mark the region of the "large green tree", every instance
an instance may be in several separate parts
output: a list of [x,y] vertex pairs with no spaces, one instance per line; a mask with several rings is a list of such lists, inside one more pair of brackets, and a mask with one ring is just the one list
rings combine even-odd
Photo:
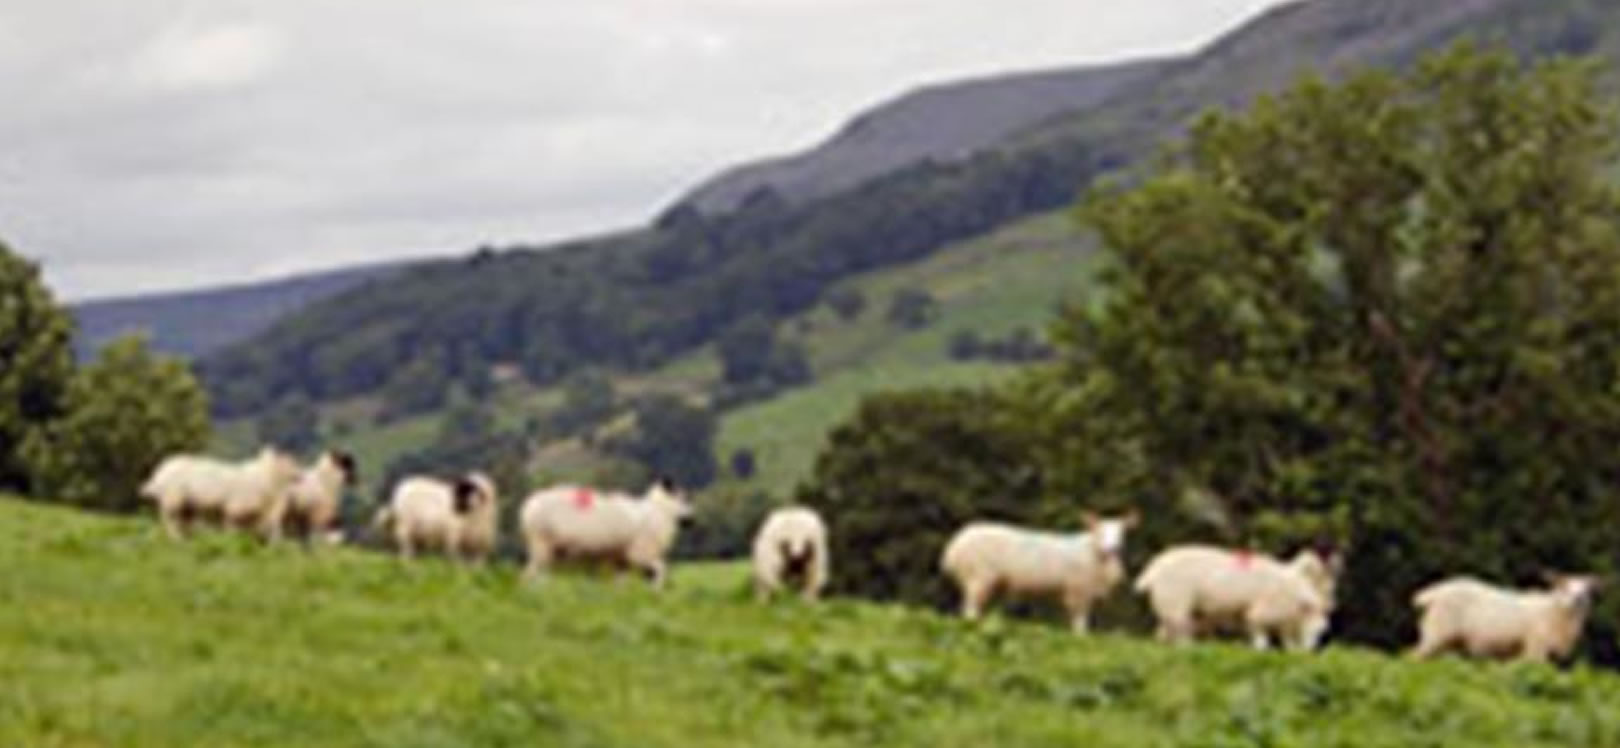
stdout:
[[95,361],[74,373],[65,397],[65,413],[29,435],[22,451],[31,473],[34,492],[40,498],[101,510],[133,511],[140,505],[139,486],[163,457],[177,452],[194,451],[206,447],[210,432],[207,399],[202,388],[184,364],[152,355],[141,338],[126,338],[103,347]]
[[72,321],[56,304],[43,283],[37,267],[0,242],[0,491],[26,492],[30,488],[27,471],[21,457],[21,444],[45,423],[61,414],[73,364],[71,348]]
[[1051,399],[1049,433],[1106,431],[1108,442],[1053,447],[1054,486],[1102,480],[1127,487],[1153,505],[1148,516],[1206,538],[1284,547],[1328,532],[1351,541],[1340,625],[1354,638],[1391,644],[1409,637],[1411,591],[1438,575],[1468,572],[1508,582],[1529,582],[1542,567],[1608,571],[1620,542],[1620,375],[1620,204],[1607,171],[1615,161],[1614,124],[1596,94],[1590,66],[1565,60],[1526,68],[1506,54],[1461,47],[1423,62],[1407,75],[1367,71],[1333,84],[1311,78],[1238,114],[1209,114],[1194,126],[1186,143],[1141,182],[1099,192],[1082,210],[1113,261],[1101,311],[1071,310],[1056,327],[1065,365],[1037,390]]

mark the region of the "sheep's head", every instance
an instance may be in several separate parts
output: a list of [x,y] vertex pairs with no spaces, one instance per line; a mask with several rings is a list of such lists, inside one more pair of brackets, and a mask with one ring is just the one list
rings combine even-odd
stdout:
[[1139,514],[1133,510],[1119,517],[1106,518],[1089,511],[1085,513],[1085,523],[1095,548],[1099,555],[1106,559],[1117,559],[1123,555],[1127,532],[1139,523]]
[[691,521],[693,514],[693,509],[684,492],[667,476],[660,476],[647,491],[646,500],[652,503],[675,519],[677,523],[686,523]]
[[453,487],[453,508],[456,513],[465,515],[474,511],[493,507],[497,499],[496,489],[492,481],[484,474],[473,472],[457,480]]
[[1335,550],[1329,550],[1326,546],[1319,545],[1299,551],[1289,562],[1289,566],[1302,576],[1330,605],[1336,598],[1336,583],[1342,567],[1341,555]]
[[359,481],[358,465],[356,460],[351,453],[338,450],[326,452],[326,458],[342,473],[344,485],[352,487]]
[[1564,606],[1574,610],[1585,611],[1590,609],[1597,590],[1601,587],[1602,581],[1599,577],[1591,575],[1573,575],[1554,573],[1547,573],[1545,576],[1551,590],[1551,594]]

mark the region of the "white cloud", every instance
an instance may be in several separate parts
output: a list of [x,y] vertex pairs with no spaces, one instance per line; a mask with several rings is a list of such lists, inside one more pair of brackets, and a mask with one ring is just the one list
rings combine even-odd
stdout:
[[0,158],[0,237],[44,262],[52,285],[69,297],[249,280],[266,274],[604,231],[643,221],[697,181],[739,161],[804,147],[824,137],[858,110],[920,84],[1012,70],[1085,64],[1187,49],[1276,0],[1025,0],[1016,7],[979,0],[474,0],[451,4],[429,0],[118,0],[0,1]]

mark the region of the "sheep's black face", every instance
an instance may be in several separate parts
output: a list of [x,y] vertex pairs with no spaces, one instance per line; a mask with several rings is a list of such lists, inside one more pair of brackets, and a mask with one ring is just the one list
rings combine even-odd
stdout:
[[453,509],[458,514],[465,514],[471,511],[476,505],[481,493],[479,486],[473,481],[466,479],[460,479],[453,486]]
[[352,454],[342,451],[332,452],[332,458],[342,473],[345,484],[349,486],[355,485],[359,481],[358,465]]

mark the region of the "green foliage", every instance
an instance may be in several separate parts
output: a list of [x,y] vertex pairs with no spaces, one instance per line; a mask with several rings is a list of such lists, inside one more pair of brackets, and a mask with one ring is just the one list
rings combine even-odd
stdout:
[[267,548],[235,535],[207,534],[185,544],[167,543],[147,520],[107,519],[0,499],[0,567],[27,572],[0,575],[0,652],[0,745],[502,745],[833,748],[839,746],[1405,746],[1599,746],[1620,744],[1620,679],[1598,670],[1483,666],[1453,661],[1416,664],[1342,647],[1312,657],[1287,657],[1224,646],[1180,648],[1105,634],[1080,643],[1060,628],[994,620],[975,626],[922,611],[835,600],[811,608],[790,601],[758,606],[746,594],[742,565],[678,564],[666,592],[565,573],[539,587],[522,584],[508,566],[475,571],[429,560],[404,568],[392,559],[339,548],[310,555],[294,548]]
[[770,321],[760,316],[752,316],[736,324],[721,335],[716,343],[721,362],[724,381],[734,384],[745,384],[765,377],[776,342],[775,330]]
[[831,556],[837,560],[833,587],[840,592],[878,599],[946,605],[955,597],[938,572],[938,560],[949,535],[969,520],[987,518],[1022,521],[1046,518],[1073,527],[1079,515],[1077,508],[1065,518],[1058,507],[1043,505],[1041,478],[1027,434],[1000,397],[983,391],[919,391],[867,398],[852,421],[836,428],[816,464],[813,476],[796,498],[835,520]]
[[1044,383],[1050,434],[1109,430],[1113,453],[1049,463],[1058,484],[1083,485],[1101,475],[1143,497],[1153,521],[1194,521],[1204,537],[1281,549],[1325,533],[1352,541],[1339,623],[1355,639],[1395,645],[1411,631],[1410,592],[1439,575],[1466,572],[1510,582],[1528,582],[1544,566],[1609,572],[1620,536],[1619,454],[1612,447],[1620,437],[1620,200],[1603,169],[1616,155],[1613,124],[1596,96],[1589,65],[1563,61],[1523,69],[1510,56],[1462,47],[1424,62],[1408,76],[1363,72],[1331,85],[1311,78],[1239,115],[1209,115],[1195,125],[1186,145],[1140,185],[1098,193],[1083,211],[1115,260],[1102,311],[1070,311],[1054,330],[1066,363]]
[[256,419],[255,430],[260,443],[275,445],[294,452],[306,452],[317,446],[320,440],[319,414],[313,402],[307,397],[300,394],[293,394],[274,407],[265,411]]
[[844,321],[853,321],[859,318],[867,306],[866,296],[858,288],[850,287],[843,287],[828,293],[826,304]]
[[95,361],[74,374],[65,396],[65,413],[29,436],[21,451],[41,496],[86,508],[124,512],[140,507],[139,487],[165,455],[202,449],[210,440],[207,401],[202,388],[183,364],[151,355],[141,338],[127,338],[103,346]]
[[935,298],[927,290],[916,288],[904,288],[896,291],[890,300],[886,318],[893,324],[906,329],[918,329],[931,324],[939,315],[939,307]]
[[751,552],[753,536],[776,503],[767,495],[756,490],[722,484],[706,490],[696,498],[695,515],[692,522],[681,531],[675,551],[676,557],[683,559],[730,559],[747,558]]
[[578,433],[588,427],[604,421],[613,414],[618,406],[617,395],[613,381],[606,373],[598,370],[583,370],[570,376],[563,384],[564,401],[561,407],[550,416],[549,421],[555,433],[566,434]]
[[450,393],[451,381],[447,360],[441,350],[417,356],[404,365],[390,377],[382,390],[383,406],[379,417],[384,423],[438,409],[444,405]]
[[635,423],[633,433],[610,440],[606,447],[609,452],[638,462],[655,474],[667,475],[687,489],[700,488],[715,480],[718,470],[713,448],[718,419],[712,410],[689,402],[680,396],[659,393],[640,398],[634,405]]
[[72,324],[68,315],[58,307],[41,280],[38,268],[0,242],[0,490],[25,490],[29,487],[27,467],[23,464],[18,446],[63,412],[73,365],[71,344]]

